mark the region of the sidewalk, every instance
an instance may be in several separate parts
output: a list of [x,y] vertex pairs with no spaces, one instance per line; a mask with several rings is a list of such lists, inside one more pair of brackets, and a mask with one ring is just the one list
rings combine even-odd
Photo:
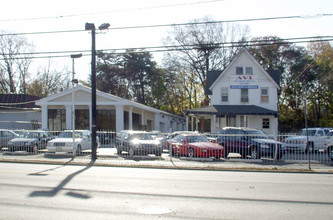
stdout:
[[[137,156],[132,159],[125,156],[124,157],[120,157],[116,154],[115,149],[108,149],[98,148],[97,160],[93,162],[95,166],[104,166],[152,168],[179,169],[217,170],[224,171],[245,171],[280,172],[300,172],[323,173],[333,173],[333,163],[328,163],[324,164],[316,161],[311,161],[311,169],[309,169],[308,161],[287,161],[275,162],[271,160],[242,160],[237,158],[225,160],[215,161],[211,159],[205,159],[201,158],[195,159],[171,157],[165,153],[161,157],[149,156]],[[73,158],[68,156],[58,155],[49,156],[42,154],[37,154],[33,155],[25,153],[16,153],[12,154],[4,152],[0,154],[0,162],[11,162],[34,163],[70,165],[87,165],[91,164],[91,157],[90,152],[83,156],[78,156]]]

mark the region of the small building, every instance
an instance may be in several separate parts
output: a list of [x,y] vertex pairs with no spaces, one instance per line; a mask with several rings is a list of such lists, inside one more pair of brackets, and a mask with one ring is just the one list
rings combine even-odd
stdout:
[[[97,116],[97,130],[114,131],[118,132],[125,129],[136,130],[157,130],[163,132],[168,132],[185,129],[185,118],[162,111],[142,104],[118,97],[114,95],[103,92],[97,90],[96,94]],[[41,106],[42,112],[42,129],[57,130],[72,129],[72,114],[73,104],[75,107],[75,129],[91,129],[92,121],[91,88],[81,85],[77,85],[76,87],[48,97],[41,99],[35,103]]]
[[242,48],[235,58],[232,61],[223,71],[208,71],[207,76],[206,89],[205,93],[209,96],[211,105],[185,111],[187,122],[191,119],[193,127],[199,119],[210,119],[211,132],[217,132],[224,127],[230,126],[237,127],[249,127],[261,130],[267,134],[272,135],[277,135],[278,131],[278,96],[280,77],[279,71],[271,70],[265,70],[250,53],[246,48]]
[[18,94],[0,94],[0,129],[7,129],[18,130],[25,129],[27,130],[32,129],[36,129],[40,128],[41,124],[41,110],[39,105],[38,107],[35,103],[36,100],[40,99],[40,97],[30,95]]

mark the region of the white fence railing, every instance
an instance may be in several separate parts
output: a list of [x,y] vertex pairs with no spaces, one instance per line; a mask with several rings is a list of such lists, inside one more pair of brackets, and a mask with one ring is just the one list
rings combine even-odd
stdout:
[[[178,136],[168,133],[152,133],[146,132],[147,136],[134,135],[133,138],[127,134],[104,131],[98,131],[97,135],[99,143],[97,152],[99,157],[106,156],[113,156],[113,158],[139,159],[146,156],[160,158],[170,158],[178,160],[197,160],[206,159],[214,161],[252,160],[271,161],[306,161],[310,160],[325,163],[332,162],[333,140],[333,136],[308,137],[293,135],[278,135],[276,140],[272,137],[262,136],[255,134],[251,135],[231,134],[212,134],[184,133]],[[50,137],[40,137],[36,139],[11,136],[2,136],[0,141],[1,147],[1,153],[8,156],[20,154],[35,154],[49,156],[50,152],[48,148],[51,144],[51,140],[56,138],[60,131],[49,132]],[[91,152],[91,136],[85,140],[86,147],[79,137],[74,140],[69,138],[62,143],[53,144],[52,153],[57,154],[64,154],[69,153],[70,156],[89,156]],[[71,149],[68,153],[65,149]],[[152,136],[154,140],[150,140]]]

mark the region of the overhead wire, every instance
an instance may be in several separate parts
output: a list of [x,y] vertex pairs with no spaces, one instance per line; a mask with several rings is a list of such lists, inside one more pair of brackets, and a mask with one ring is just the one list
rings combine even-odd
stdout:
[[[138,53],[147,52],[155,53],[159,52],[176,51],[199,49],[205,46],[217,48],[226,47],[226,48],[235,47],[240,47],[249,46],[247,47],[256,46],[262,46],[282,44],[294,44],[314,42],[333,41],[333,36],[316,36],[312,37],[306,37],[290,38],[270,40],[255,40],[235,42],[223,42],[215,43],[199,44],[177,45],[152,46],[148,47],[124,48],[100,49],[96,51],[108,52],[112,52],[114,54]],[[91,56],[91,50],[77,50],[75,51],[60,51],[40,52],[22,53],[18,53],[16,57],[12,57],[12,59],[27,59],[50,58],[60,58],[67,57],[73,53],[82,53],[83,56]],[[5,56],[10,54],[2,54]],[[32,57],[27,57],[28,54]],[[58,53],[60,55],[54,55]],[[39,56],[43,54],[45,56]],[[4,60],[1,57],[0,60]]]
[[204,1],[200,1],[185,3],[170,4],[153,6],[137,8],[124,9],[116,10],[104,11],[96,12],[84,13],[76,14],[60,15],[56,16],[36,17],[31,18],[11,19],[4,19],[0,20],[0,22],[4,22],[23,21],[42,20],[53,19],[60,19],[76,17],[85,16],[97,15],[115,13],[123,12],[136,11],[144,10],[157,9],[171,7],[187,6],[189,5],[202,4],[218,2],[224,1],[226,0],[208,0]]
[[[280,19],[297,19],[312,18],[316,18],[326,16],[333,16],[333,13],[328,14],[326,13],[321,13],[323,14],[309,15],[294,15],[290,16],[274,17],[255,18],[239,19],[228,20],[210,21],[196,21],[184,23],[163,24],[149,25],[128,26],[118,27],[110,27],[105,30],[121,30],[132,29],[151,28],[172,27],[180,26],[199,25],[215,24],[224,23],[250,22],[257,21],[282,20]],[[67,33],[80,32],[85,32],[88,30],[78,29],[76,30],[66,30],[44,31],[36,32],[14,33],[1,33],[0,36],[21,35],[28,35],[49,34]]]

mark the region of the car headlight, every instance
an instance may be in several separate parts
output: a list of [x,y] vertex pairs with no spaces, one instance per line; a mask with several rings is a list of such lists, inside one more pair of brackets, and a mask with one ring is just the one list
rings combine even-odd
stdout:
[[140,145],[140,143],[138,139],[135,139],[131,141],[131,144],[135,147],[141,146]]

